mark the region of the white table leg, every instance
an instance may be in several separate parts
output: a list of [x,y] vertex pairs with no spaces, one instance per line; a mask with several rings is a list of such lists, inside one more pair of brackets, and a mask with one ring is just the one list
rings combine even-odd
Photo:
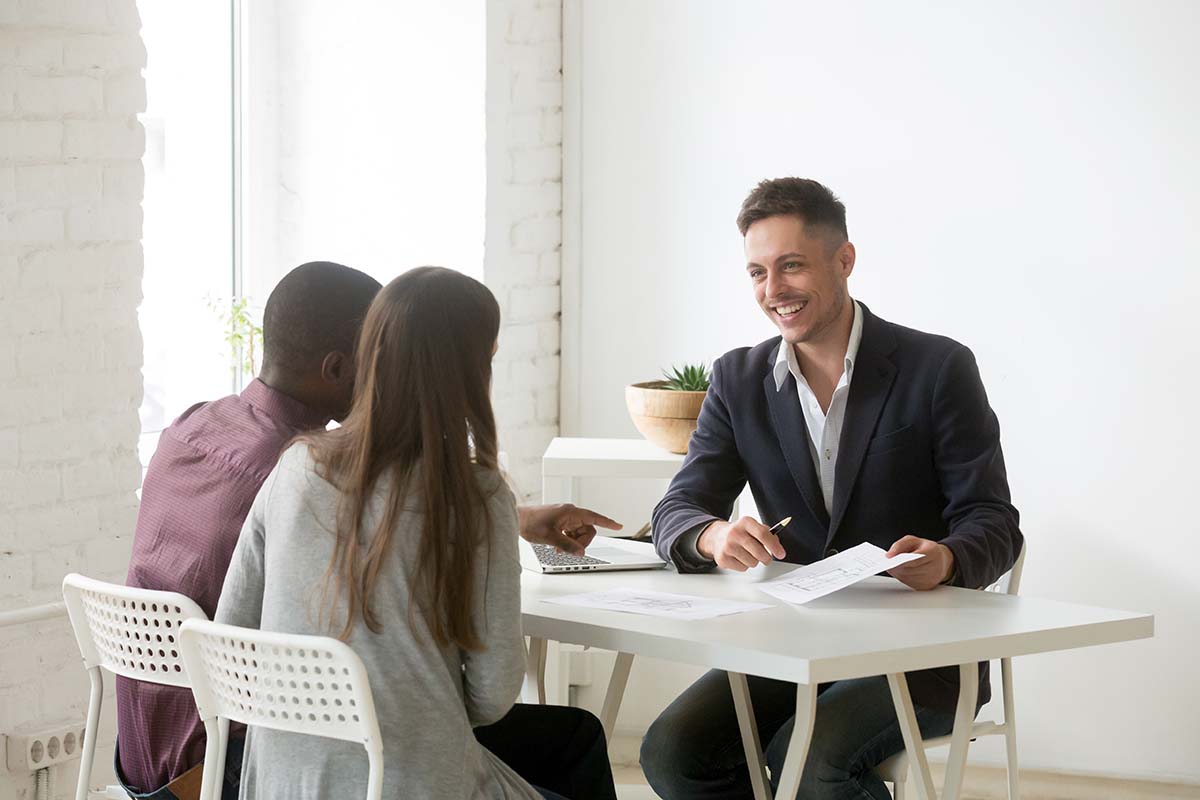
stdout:
[[526,654],[526,678],[524,694],[526,702],[535,702],[542,705],[546,704],[546,683],[545,679],[547,651],[547,643],[546,639],[530,636],[529,641],[529,647]]
[[799,684],[797,687],[796,712],[793,730],[778,783],[777,797],[781,800],[793,800],[797,796],[803,771],[807,758],[814,725],[817,700],[817,684]]
[[902,672],[887,675],[889,685],[910,764],[910,772],[915,779],[918,800],[937,800],[937,796],[933,783],[922,739],[905,676]]
[[961,790],[973,725],[978,688],[978,665],[974,663],[960,664],[960,691],[956,711],[951,745],[942,792],[942,800],[958,800]]
[[732,693],[755,800],[772,800],[765,764],[746,676],[740,673],[727,672]]
[[615,724],[633,661],[634,655],[629,653],[617,652],[616,657],[603,704],[600,717],[607,740],[611,741]]

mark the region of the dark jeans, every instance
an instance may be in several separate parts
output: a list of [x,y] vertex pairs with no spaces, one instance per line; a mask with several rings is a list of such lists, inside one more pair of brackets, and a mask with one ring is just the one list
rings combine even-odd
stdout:
[[[241,735],[228,737],[222,789],[221,800],[238,800],[244,745],[244,739]],[[173,792],[165,786],[142,792],[139,788],[129,786],[120,768],[119,737],[115,747],[114,760],[114,771],[121,786],[132,800],[179,800]]]
[[[649,728],[641,747],[641,765],[651,787],[664,800],[686,800],[754,798],[727,673],[711,670],[676,699]],[[872,768],[904,748],[903,741],[886,677],[879,676],[824,684],[819,689],[813,736],[797,797],[806,800],[890,800],[891,794]],[[791,683],[749,676],[748,684],[760,739],[766,745],[764,755],[776,790],[794,723],[796,686]],[[954,712],[916,707],[917,721],[924,738],[948,734],[953,728]]]
[[498,723],[474,729],[477,740],[518,774],[549,798],[565,797],[571,800],[615,800],[616,792],[608,756],[606,739],[600,722],[594,715],[584,710],[570,707],[517,704]]

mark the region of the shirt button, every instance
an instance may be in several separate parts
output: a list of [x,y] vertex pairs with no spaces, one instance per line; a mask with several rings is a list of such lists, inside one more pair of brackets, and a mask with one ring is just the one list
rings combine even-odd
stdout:
[[830,448],[825,450],[825,455],[826,459],[830,459],[831,457],[831,452]]

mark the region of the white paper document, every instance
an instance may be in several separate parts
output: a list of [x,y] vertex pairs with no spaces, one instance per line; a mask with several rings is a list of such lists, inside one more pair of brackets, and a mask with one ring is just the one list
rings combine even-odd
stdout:
[[680,620],[698,620],[768,608],[768,604],[725,600],[714,598],[623,588],[612,589],[548,599],[544,602],[663,617]]
[[776,579],[763,583],[758,587],[765,593],[794,604],[802,604],[845,588],[874,575],[904,563],[925,557],[921,554],[907,553],[888,558],[885,551],[869,543],[864,543],[813,564],[802,566]]

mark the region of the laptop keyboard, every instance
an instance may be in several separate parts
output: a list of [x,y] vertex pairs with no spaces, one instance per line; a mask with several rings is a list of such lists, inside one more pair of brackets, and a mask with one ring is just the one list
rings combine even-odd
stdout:
[[552,566],[566,566],[599,565],[609,564],[609,562],[587,556],[576,556],[560,552],[552,546],[543,544],[533,544],[532,546],[538,559],[543,565]]

